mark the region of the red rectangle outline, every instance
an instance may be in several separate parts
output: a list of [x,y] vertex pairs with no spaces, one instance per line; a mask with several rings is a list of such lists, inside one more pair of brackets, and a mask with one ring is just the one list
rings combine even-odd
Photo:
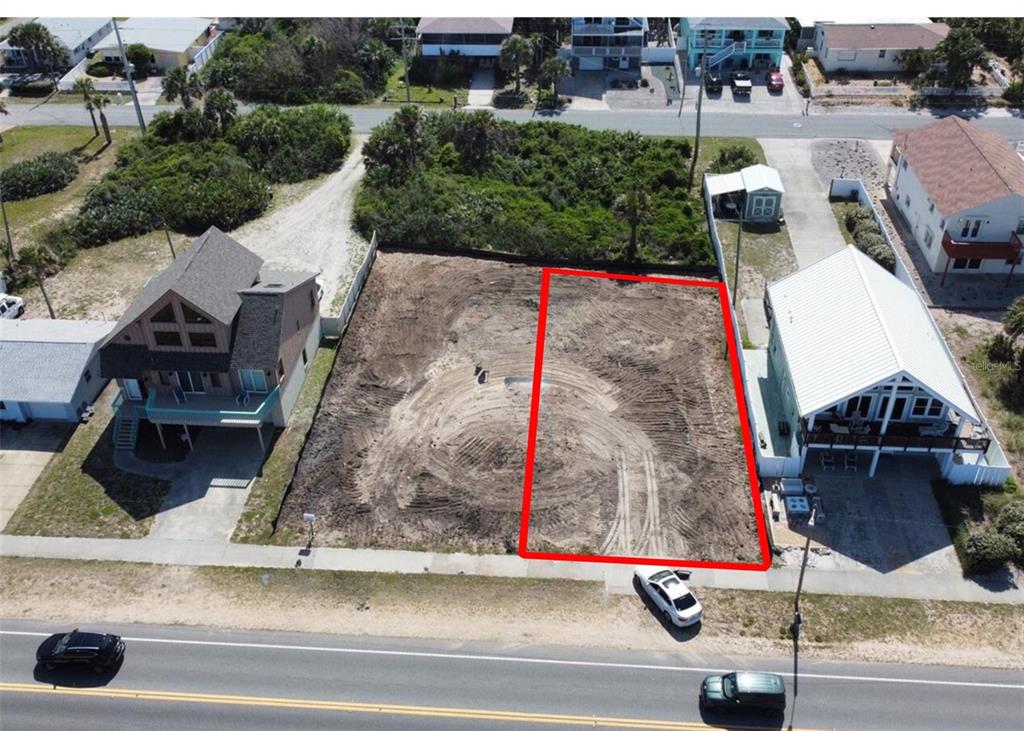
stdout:
[[[596,563],[657,565],[752,571],[766,571],[772,566],[757,475],[748,415],[739,365],[739,358],[725,283],[717,282],[544,267],[542,274],[526,459],[518,555],[525,559],[572,561]],[[649,557],[605,556],[582,554],[539,552],[528,550],[528,536],[543,365],[550,283],[551,275],[573,276],[712,288],[717,290],[724,321],[729,358],[736,398],[761,554],[761,563],[695,561]]]

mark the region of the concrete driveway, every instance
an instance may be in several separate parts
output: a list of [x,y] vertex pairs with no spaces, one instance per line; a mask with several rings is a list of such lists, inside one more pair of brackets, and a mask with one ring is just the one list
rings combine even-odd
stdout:
[[822,183],[812,164],[812,140],[768,139],[758,138],[759,142],[764,150],[768,165],[777,168],[785,188],[782,204],[788,230],[798,266],[802,269],[843,248],[846,244],[836,222],[828,200],[828,190]]
[[361,150],[369,135],[354,135],[351,151],[342,168],[328,176],[307,193],[288,205],[238,228],[231,235],[262,257],[272,266],[290,269],[320,271],[325,293],[321,302],[321,314],[330,314],[332,301],[349,272],[349,266],[355,252],[365,252],[367,242],[351,227],[354,198],[365,171]]
[[5,527],[10,518],[54,454],[60,450],[75,426],[66,424],[35,422],[18,430],[5,426],[0,429],[0,531]]
[[493,69],[489,68],[478,68],[473,71],[468,94],[467,106],[477,108],[489,108],[493,106],[492,102],[495,89],[495,78]]

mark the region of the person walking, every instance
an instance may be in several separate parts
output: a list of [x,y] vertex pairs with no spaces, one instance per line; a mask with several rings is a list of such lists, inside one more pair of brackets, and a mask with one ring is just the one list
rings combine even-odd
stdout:
[[803,112],[803,116],[809,116],[810,113],[811,97],[807,97],[805,100],[805,104]]

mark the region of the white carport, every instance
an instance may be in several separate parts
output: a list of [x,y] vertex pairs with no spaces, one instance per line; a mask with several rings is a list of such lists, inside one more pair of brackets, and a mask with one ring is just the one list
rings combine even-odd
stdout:
[[736,217],[738,211],[742,211],[743,220],[751,222],[775,221],[781,209],[782,196],[785,191],[778,170],[760,163],[732,173],[705,176],[705,185],[717,212],[721,213],[725,217]]

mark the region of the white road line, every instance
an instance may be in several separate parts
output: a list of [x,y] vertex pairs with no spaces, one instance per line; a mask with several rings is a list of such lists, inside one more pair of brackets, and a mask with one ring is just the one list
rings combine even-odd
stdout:
[[[387,650],[237,642],[135,637],[124,636],[125,641],[146,643],[274,650],[282,650],[344,654],[390,656],[453,660],[538,664],[615,669],[699,673],[723,673],[731,670],[720,668],[635,664],[591,661],[431,652]],[[1014,690],[1024,690],[1024,684],[1014,684],[899,678],[828,674],[800,673],[800,679],[840,680],[873,683],[883,683]],[[49,633],[24,631],[0,630],[0,635],[47,637]]]

